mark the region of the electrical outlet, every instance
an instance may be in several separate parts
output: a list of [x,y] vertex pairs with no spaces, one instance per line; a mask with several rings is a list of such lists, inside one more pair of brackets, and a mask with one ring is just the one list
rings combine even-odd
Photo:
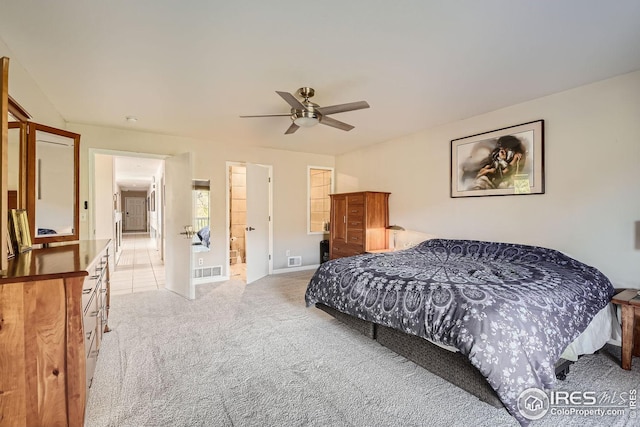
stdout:
[[199,258],[198,261],[198,265],[201,266],[203,265],[203,258]]
[[286,250],[286,255],[287,257],[290,256],[290,250]]

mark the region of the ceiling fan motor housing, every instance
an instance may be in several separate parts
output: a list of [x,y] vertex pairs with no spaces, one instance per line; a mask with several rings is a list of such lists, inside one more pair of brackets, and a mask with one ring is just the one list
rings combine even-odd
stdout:
[[303,97],[306,101],[309,98],[313,97],[315,93],[314,89],[310,87],[301,87],[303,88],[299,88],[297,92],[299,96]]

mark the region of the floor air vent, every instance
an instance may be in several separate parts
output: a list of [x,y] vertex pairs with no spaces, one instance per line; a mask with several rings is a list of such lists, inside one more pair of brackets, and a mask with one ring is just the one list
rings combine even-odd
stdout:
[[222,266],[209,266],[207,267],[196,267],[194,270],[194,275],[193,277],[197,279],[204,278],[222,276]]
[[301,256],[291,256],[293,257],[288,257],[287,260],[288,260],[287,267],[296,267],[301,266]]

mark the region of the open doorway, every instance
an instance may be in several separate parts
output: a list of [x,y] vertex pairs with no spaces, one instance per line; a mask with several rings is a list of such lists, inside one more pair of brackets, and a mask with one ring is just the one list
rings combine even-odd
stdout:
[[248,163],[227,162],[227,195],[228,253],[227,257],[231,279],[239,280],[248,284],[273,272],[272,251],[272,167],[268,165],[260,165]]
[[165,286],[164,255],[162,241],[163,228],[162,193],[161,188],[165,161],[157,156],[148,157],[127,155],[119,152],[102,151],[94,153],[92,159],[93,169],[91,195],[94,215],[91,217],[94,239],[112,239],[115,255],[111,280],[111,294],[117,294],[160,289]]

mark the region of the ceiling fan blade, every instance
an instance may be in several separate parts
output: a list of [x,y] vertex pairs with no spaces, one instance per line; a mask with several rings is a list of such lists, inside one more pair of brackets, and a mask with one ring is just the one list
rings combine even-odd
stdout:
[[345,131],[349,131],[355,127],[353,126],[348,124],[334,119],[326,116],[322,116],[320,119],[320,123],[326,125],[340,129]]
[[291,116],[291,113],[285,113],[281,114],[275,114],[255,115],[244,115],[238,116],[241,118],[246,118],[265,117],[272,117],[287,116]]
[[276,91],[276,93],[280,95],[291,107],[295,109],[304,111],[306,109],[303,104],[290,93],[286,92]]
[[356,102],[348,103],[324,107],[318,107],[314,109],[318,111],[322,114],[325,115],[338,113],[362,109],[369,108],[369,104],[365,101],[360,101]]
[[291,134],[295,132],[299,129],[300,126],[299,126],[294,123],[292,123],[290,127],[286,130],[285,134]]

